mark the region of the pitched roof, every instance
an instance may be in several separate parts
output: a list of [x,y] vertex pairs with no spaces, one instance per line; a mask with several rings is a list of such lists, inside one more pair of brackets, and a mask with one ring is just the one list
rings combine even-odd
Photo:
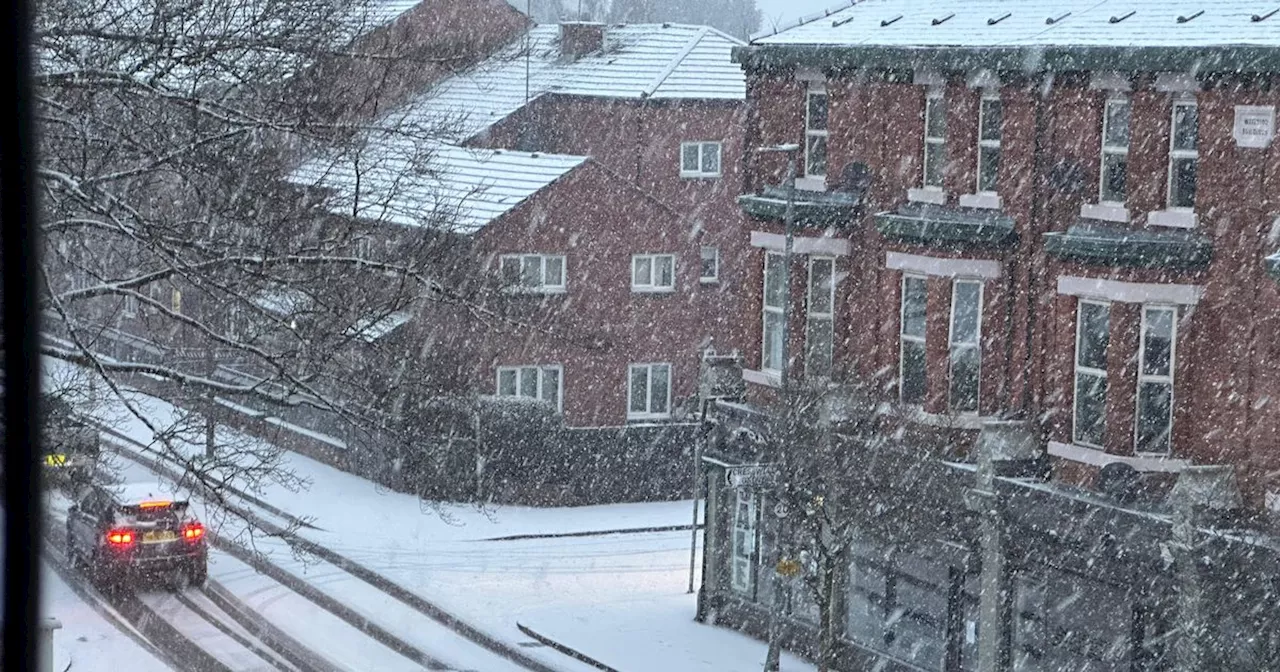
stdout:
[[731,61],[731,49],[743,43],[710,27],[668,24],[606,26],[605,49],[570,61],[559,58],[559,25],[535,26],[527,35],[467,72],[445,80],[397,112],[407,121],[430,123],[434,120],[448,119],[455,123],[447,140],[458,143],[478,134],[540,96],[550,93],[610,98],[711,99],[741,100],[745,98],[745,77],[740,67]]
[[824,13],[810,16],[777,31],[753,36],[753,45],[944,48],[951,47],[1105,47],[1132,48],[1155,47],[1280,47],[1280,2],[1273,0],[964,0],[846,0]]
[[348,154],[310,159],[291,174],[290,180],[298,185],[328,190],[327,208],[333,213],[377,221],[412,226],[428,226],[461,233],[473,233],[582,164],[587,157],[467,148],[437,143],[417,147],[402,136],[389,135],[369,144],[359,157]]

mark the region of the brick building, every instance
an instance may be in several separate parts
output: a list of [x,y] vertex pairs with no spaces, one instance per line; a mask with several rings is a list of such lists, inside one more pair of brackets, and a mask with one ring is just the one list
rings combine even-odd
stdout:
[[[844,669],[864,669],[873,659],[893,669],[1271,669],[1277,662],[1274,614],[1260,605],[1274,598],[1274,508],[1280,485],[1276,283],[1271,282],[1280,205],[1280,143],[1273,141],[1280,75],[1280,14],[1262,2],[1018,2],[965,4],[885,0],[852,4],[762,38],[734,53],[748,75],[748,147],[798,143],[792,286],[783,287],[785,153],[747,154],[745,196],[755,281],[748,295],[747,405],[721,404],[722,435],[708,453],[708,532],[699,616],[760,632],[774,598],[777,522],[769,513],[768,489],[752,488],[747,466],[771,458],[733,439],[768,429],[758,414],[779,397],[782,367],[805,387],[868,381],[881,392],[884,423],[905,416],[904,440],[933,448],[942,474],[930,484],[956,513],[944,527],[857,540],[838,602]],[[812,640],[813,615],[800,606],[785,618],[789,641],[804,650]],[[1251,542],[1227,541],[1223,529],[1261,534]],[[1198,545],[1216,566],[1208,569],[1184,549]],[[794,307],[786,346],[782,318],[788,300]],[[1187,601],[1193,586],[1209,597]]]
[[740,190],[743,73],[728,57],[737,40],[700,26],[568,24],[535,27],[489,59],[422,92],[381,119],[382,125],[437,128],[439,143],[415,146],[388,135],[363,144],[358,155],[312,161],[294,179],[330,192],[334,212],[353,212],[372,238],[396,236],[396,226],[421,226],[438,213],[436,222],[467,243],[486,274],[507,278],[504,306],[522,316],[522,326],[485,324],[466,334],[479,360],[477,389],[482,393],[550,400],[569,426],[600,428],[677,420],[692,409],[702,351],[708,348],[723,352],[738,349],[743,333],[736,320],[722,319],[744,281],[741,268],[740,215],[733,203]]

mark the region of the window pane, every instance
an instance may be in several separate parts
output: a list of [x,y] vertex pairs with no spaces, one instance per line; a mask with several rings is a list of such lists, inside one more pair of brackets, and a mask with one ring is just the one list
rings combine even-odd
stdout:
[[766,253],[765,298],[765,306],[782,309],[785,298],[785,292],[782,284],[783,278],[783,255]]
[[1173,148],[1179,150],[1196,150],[1198,141],[1198,109],[1196,105],[1183,104],[1174,106],[1174,117]]
[[544,284],[550,286],[560,286],[564,284],[564,257],[558,256],[550,256],[545,257],[544,276]]
[[633,258],[633,285],[640,286],[648,286],[652,284],[652,257],[646,256],[637,256]]
[[806,374],[815,377],[830,377],[832,368],[833,332],[833,326],[831,318],[811,318],[807,323],[806,346]]
[[720,170],[720,143],[704,143],[702,147],[701,168],[701,172],[708,174],[719,174]]
[[922,403],[926,392],[926,372],[925,343],[905,340],[901,342],[902,374],[900,394],[903,403]]
[[652,365],[650,375],[650,402],[649,413],[669,413],[670,373],[670,365]]
[[519,396],[529,398],[538,398],[538,369],[534,367],[522,367],[519,371]]
[[700,279],[716,279],[718,276],[718,249],[714,247],[701,247],[701,262]]
[[929,97],[926,102],[926,136],[932,138],[945,138],[946,132],[946,109],[944,100],[939,97]]
[[766,369],[777,370],[781,368],[782,356],[782,315],[777,312],[766,312],[764,318],[764,330],[762,347],[763,351],[762,366]]
[[1142,374],[1165,376],[1171,375],[1171,366],[1174,311],[1166,309],[1146,309],[1144,317],[1143,351]]
[[685,172],[698,172],[700,162],[699,155],[699,144],[695,143],[686,143],[682,145],[682,156],[681,169]]
[[1196,194],[1197,168],[1197,160],[1193,158],[1172,160],[1172,169],[1170,203],[1171,207],[1194,207]]
[[1172,388],[1170,384],[1161,382],[1145,382],[1139,385],[1136,451],[1164,453],[1169,451],[1172,414]]
[[931,187],[943,187],[943,171],[945,160],[945,144],[940,142],[928,142],[925,148],[924,185]]
[[514,396],[517,392],[517,374],[515,370],[509,369],[504,370],[500,370],[498,376],[498,394],[504,396]]
[[832,310],[832,297],[833,263],[832,259],[813,259],[810,264],[809,301],[809,313],[831,314]]
[[1105,431],[1105,402],[1108,386],[1105,377],[1077,372],[1075,390],[1075,415],[1074,438],[1076,442],[1098,445],[1102,445]]
[[828,113],[827,98],[826,93],[810,93],[808,96],[808,103],[807,130],[826,130]]
[[645,413],[647,409],[648,374],[649,370],[647,366],[632,366],[629,373],[630,381],[630,392],[629,413]]
[[978,412],[978,404],[980,381],[980,349],[976,347],[951,347],[950,388],[949,398],[952,410],[964,412]]
[[978,191],[993,192],[997,190],[1000,158],[1000,149],[993,147],[979,147],[979,162]]
[[674,257],[669,255],[654,257],[654,285],[661,287],[674,287]]
[[980,140],[990,140],[999,141],[1001,137],[1002,105],[1000,99],[982,99],[981,104],[981,119]]
[[810,136],[808,139],[808,148],[806,154],[806,175],[813,176],[825,176],[827,165],[827,138],[824,136]]
[[968,344],[977,345],[979,338],[981,294],[981,283],[958,281],[953,284],[953,299],[951,333],[950,339],[952,344]]
[[1079,327],[1077,349],[1077,365],[1103,370],[1107,367],[1106,358],[1109,341],[1109,305],[1081,302],[1079,309]]
[[1123,202],[1127,199],[1127,154],[1106,153],[1103,157],[1103,163],[1101,181],[1101,197],[1102,201]]
[[549,402],[558,409],[559,407],[559,397],[560,375],[559,369],[552,367],[542,369],[541,392],[541,398],[545,401]]
[[924,337],[926,332],[926,312],[927,284],[925,278],[905,277],[903,282],[902,297],[902,322],[901,333],[910,336]]
[[1129,130],[1130,126],[1131,107],[1128,101],[1108,101],[1106,108],[1104,145],[1108,147],[1116,147],[1127,148],[1129,144],[1130,134]]
[[542,283],[542,258],[536,255],[522,257],[521,262],[521,284],[526,287],[539,287]]

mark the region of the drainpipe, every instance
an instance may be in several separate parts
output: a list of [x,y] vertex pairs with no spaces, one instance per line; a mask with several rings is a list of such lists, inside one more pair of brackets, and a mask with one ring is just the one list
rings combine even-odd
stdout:
[[[1040,92],[1035,98],[1035,130],[1033,156],[1032,195],[1031,214],[1027,233],[1033,237],[1029,247],[1034,250],[1034,237],[1038,235],[1047,209],[1043,204],[1048,191],[1042,183],[1047,179],[1045,148],[1048,121],[1045,106],[1045,99],[1053,85],[1053,74],[1047,74],[1040,86]],[[1027,317],[1024,334],[1026,354],[1023,367],[1024,381],[1020,403],[1023,418],[1031,416],[1033,371],[1034,351],[1034,331],[1036,327],[1038,273],[1032,258],[1026,261],[1027,273]],[[1017,294],[1011,291],[1007,307],[1007,318],[1011,326]],[[1007,344],[1007,361],[1012,368],[1012,337]],[[1010,260],[1010,266],[1015,267],[1017,256],[1016,252]],[[1008,393],[1006,388],[1006,403]]]

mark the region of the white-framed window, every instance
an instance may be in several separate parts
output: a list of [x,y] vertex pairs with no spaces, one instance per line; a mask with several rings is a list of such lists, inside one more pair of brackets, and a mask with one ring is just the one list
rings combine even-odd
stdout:
[[137,296],[132,293],[127,293],[122,295],[122,313],[127,317],[136,317],[139,312],[139,301]]
[[355,239],[354,244],[354,253],[356,258],[362,260],[370,260],[372,257],[372,239],[366,236],[362,236]]
[[681,162],[680,173],[681,177],[697,178],[716,177],[721,176],[721,154],[722,146],[720,142],[683,142],[681,146]]
[[932,89],[926,94],[924,120],[925,124],[922,186],[931,189],[942,189],[944,185],[944,168],[946,160],[946,105],[943,92],[939,89]]
[[1078,303],[1077,321],[1073,417],[1073,442],[1100,448],[1105,440],[1106,415],[1106,401],[1108,389],[1107,355],[1110,331],[1110,304],[1101,302],[1082,300]]
[[1192,209],[1195,204],[1197,185],[1198,151],[1198,105],[1193,99],[1175,100],[1172,107],[1169,161],[1168,204],[1170,208]]
[[649,363],[647,364],[630,364],[628,372],[628,409],[627,418],[632,419],[658,419],[671,417],[671,365],[666,363]]
[[1106,101],[1103,113],[1099,199],[1100,203],[1123,204],[1127,197],[1127,164],[1130,141],[1131,101],[1126,97],[1112,97]]
[[899,396],[902,403],[919,404],[923,402],[927,389],[926,348],[926,329],[927,279],[923,276],[904,274],[901,287]]
[[811,257],[809,261],[809,279],[807,295],[808,305],[805,344],[806,348],[805,373],[808,378],[830,378],[833,368],[835,259],[828,257]]
[[983,96],[980,102],[978,148],[977,193],[993,193],[997,191],[1001,153],[1002,125],[1002,102],[998,94],[988,94]]
[[758,496],[750,491],[739,488],[736,492],[736,497],[733,520],[731,564],[731,585],[735,591],[754,597],[759,533],[758,519],[759,517]]
[[562,409],[563,387],[563,368],[558,365],[548,365],[544,366],[506,366],[497,368],[497,395],[502,396],[541,400],[550,403],[558,410]]
[[670,254],[641,254],[632,256],[632,276],[631,287],[633,292],[665,292],[674,291],[675,285],[675,256]]
[[981,330],[983,299],[983,285],[980,280],[956,279],[952,286],[951,316],[949,335],[949,409],[959,412],[978,412],[981,375]]
[[503,255],[500,259],[502,277],[509,290],[535,293],[556,293],[565,291],[566,283],[566,264],[564,255],[534,254],[520,254],[516,255]]
[[700,252],[700,271],[699,280],[703,283],[714,283],[719,281],[719,255],[717,247],[707,246],[702,246]]
[[783,285],[783,255],[766,251],[765,257],[764,282],[762,348],[762,369],[768,371],[780,371],[782,366],[783,350],[783,321],[784,305],[788,298],[786,289]]
[[805,155],[804,176],[815,178],[825,178],[827,171],[828,113],[828,97],[825,89],[811,88],[806,96]]
[[181,313],[183,304],[182,299],[183,299],[181,290],[175,288],[170,291],[170,303],[172,312]]
[[1170,306],[1144,306],[1142,316],[1136,415],[1135,452],[1167,454],[1171,451],[1171,438],[1173,419],[1173,390],[1177,321],[1177,308]]

